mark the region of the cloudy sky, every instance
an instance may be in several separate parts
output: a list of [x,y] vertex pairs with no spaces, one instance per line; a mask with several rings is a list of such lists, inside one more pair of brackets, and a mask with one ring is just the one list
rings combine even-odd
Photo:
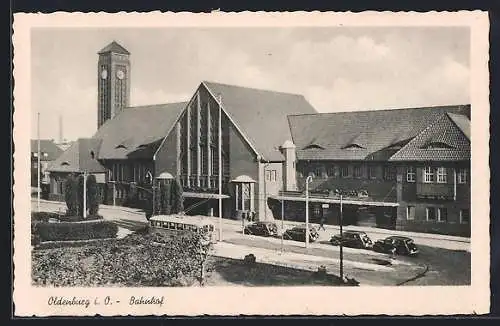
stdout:
[[31,46],[32,60],[32,133],[36,138],[36,112],[41,112],[41,138],[58,138],[58,116],[62,115],[64,123],[64,137],[71,140],[81,137],[89,137],[97,130],[97,52],[111,41],[116,40],[131,52],[131,105],[163,103],[188,100],[202,80],[212,81],[265,89],[303,94],[319,112],[327,112],[459,104],[469,103],[469,29],[456,27],[398,28],[325,27],[321,28],[236,28],[102,29],[33,29]]

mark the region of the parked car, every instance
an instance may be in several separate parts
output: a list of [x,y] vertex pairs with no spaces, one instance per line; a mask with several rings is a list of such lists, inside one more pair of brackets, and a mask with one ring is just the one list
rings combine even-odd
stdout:
[[277,236],[278,232],[278,229],[276,224],[272,222],[253,222],[253,223],[246,225],[244,229],[244,234],[256,235],[263,236]]
[[340,234],[332,236],[329,242],[334,245],[338,245],[342,244],[342,246],[354,248],[367,249],[371,248],[373,244],[372,240],[368,236],[365,232],[361,231],[344,231],[341,238]]
[[385,253],[391,253],[394,251],[395,254],[402,255],[414,256],[418,255],[419,251],[415,244],[413,239],[407,237],[397,236],[391,236],[384,239],[377,240],[374,244],[373,249],[375,251]]
[[[285,239],[305,242],[306,240],[306,229],[305,225],[301,225],[303,226],[297,226],[287,230],[284,232],[283,237]],[[309,241],[312,242],[316,241],[319,237],[319,234],[317,230],[313,226],[309,226]]]

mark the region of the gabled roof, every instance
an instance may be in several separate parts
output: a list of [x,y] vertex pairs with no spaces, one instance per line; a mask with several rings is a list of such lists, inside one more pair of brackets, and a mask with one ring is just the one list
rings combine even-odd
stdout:
[[98,52],[98,54],[113,53],[124,54],[128,55],[131,53],[115,41],[112,41],[112,42]]
[[448,114],[444,114],[435,121],[430,123],[429,126],[413,139],[405,146],[390,158],[390,161],[462,161],[470,159],[470,141],[468,138],[454,122]]
[[[436,107],[399,109],[347,112],[292,115],[288,117],[293,140],[297,147],[297,159],[304,160],[387,160],[396,153],[411,140],[446,112],[462,112],[469,106],[442,106]],[[310,144],[312,140],[322,145],[325,149],[317,148],[303,149],[306,145]]]
[[461,114],[447,113],[450,118],[464,134],[470,141],[470,120],[468,117]]
[[216,100],[220,94],[222,98],[222,106],[228,115],[248,140],[263,160],[278,161],[283,160],[283,156],[278,149],[285,141],[291,139],[290,130],[287,121],[287,116],[293,114],[308,114],[317,112],[306,99],[302,95],[271,91],[217,83],[205,81],[203,83]]
[[185,102],[176,103],[142,106],[125,108],[116,116],[103,124],[92,138],[103,140],[97,157],[100,159],[152,158],[163,139],[170,130],[180,113],[188,103]]
[[77,173],[86,171],[90,173],[101,173],[106,172],[106,169],[101,165],[97,159],[97,153],[99,152],[99,148],[101,144],[101,140],[97,139],[81,138],[76,141],[58,158],[54,161],[49,163],[48,167],[48,171],[53,172],[72,172]]
[[[49,139],[40,139],[40,154],[41,152],[40,161],[52,161],[58,158],[63,152],[63,151],[53,140]],[[31,153],[33,154],[38,152],[38,139],[32,139],[30,143]],[[43,153],[47,153],[47,156],[44,156]]]

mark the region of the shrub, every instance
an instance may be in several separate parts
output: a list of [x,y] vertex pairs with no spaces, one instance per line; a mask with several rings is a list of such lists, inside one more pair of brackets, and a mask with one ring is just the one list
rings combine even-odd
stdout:
[[78,188],[77,179],[71,174],[69,174],[65,181],[65,200],[67,207],[67,211],[69,215],[79,215],[78,208],[78,199],[77,186]]
[[54,219],[58,219],[60,218],[59,214],[58,214],[54,212],[32,212],[31,215],[31,221],[34,222],[48,222],[50,218]]
[[87,202],[88,211],[89,215],[97,215],[99,208],[98,187],[97,182],[95,176],[91,174],[87,178],[87,185],[86,183],[87,191]]
[[70,222],[51,223],[41,222],[36,223],[34,231],[39,236],[41,241],[56,241],[79,240],[99,239],[106,238],[111,238],[115,237],[118,231],[118,227],[115,223],[108,221],[93,221],[89,222],[78,223]]
[[114,284],[129,286],[184,286],[193,284],[199,280],[202,273],[203,264],[206,258],[205,253],[201,248],[197,235],[179,237],[171,240],[165,245],[154,244],[150,235],[134,235],[118,240],[102,241],[97,245],[91,245],[69,248],[59,248],[44,250],[36,250],[32,252],[32,277],[35,284],[57,286],[96,286]]
[[244,263],[250,265],[254,265],[256,262],[256,258],[254,254],[249,254],[244,257]]
[[100,215],[88,215],[84,220],[83,216],[71,216],[67,215],[65,216],[61,216],[56,218],[61,222],[78,222],[96,220],[101,220],[104,218]]

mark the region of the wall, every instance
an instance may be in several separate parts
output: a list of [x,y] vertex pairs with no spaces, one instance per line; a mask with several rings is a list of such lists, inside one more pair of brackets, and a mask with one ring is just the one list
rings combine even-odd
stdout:
[[[229,129],[230,177],[231,180],[241,175],[246,175],[258,182],[254,186],[254,205],[256,212],[259,210],[259,202],[257,198],[259,191],[259,169],[255,154],[251,148],[241,136],[234,126],[232,124]],[[224,209],[225,213],[233,216],[235,213],[235,192],[234,185],[230,184],[230,193],[231,199],[224,202],[224,206],[229,207]]]
[[[399,202],[397,228],[403,230],[418,232],[436,233],[463,236],[470,236],[470,223],[464,224],[460,222],[460,209],[470,209],[470,170],[469,170],[466,184],[457,184],[456,201],[452,198],[448,199],[421,198],[417,197],[417,183],[423,182],[423,164],[412,164],[416,169],[416,182],[413,183],[407,182],[406,173],[406,166],[401,166],[401,186],[402,190],[401,199]],[[447,212],[447,221],[427,221],[426,211],[426,207],[445,208]],[[449,163],[445,165],[447,172],[447,180],[446,185],[452,188],[454,181],[453,168],[457,169],[463,167],[468,168],[468,163],[449,164]],[[409,206],[414,207],[414,215],[413,219],[407,219],[407,211]],[[429,184],[430,189],[435,186],[437,193],[443,184]],[[441,165],[434,164],[433,167],[437,167]]]
[[175,177],[177,173],[177,161],[176,130],[175,126],[166,138],[164,143],[159,149],[156,155],[155,162],[155,175],[157,176],[161,173],[166,171],[170,173]]

